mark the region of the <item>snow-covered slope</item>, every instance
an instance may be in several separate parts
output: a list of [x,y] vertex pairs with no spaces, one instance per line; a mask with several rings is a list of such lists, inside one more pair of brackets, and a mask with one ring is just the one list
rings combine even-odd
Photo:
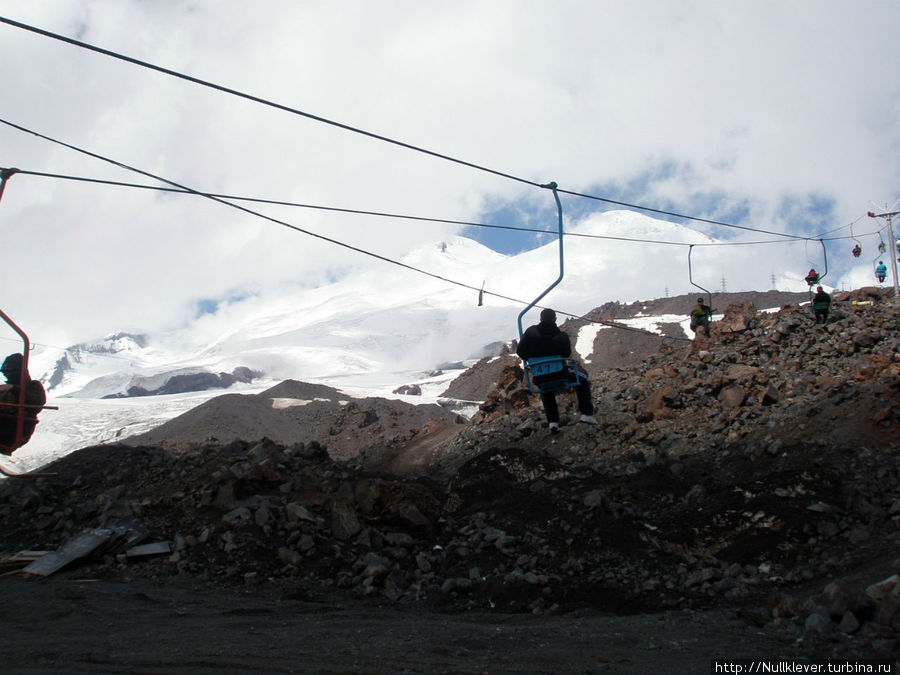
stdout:
[[[554,237],[545,246],[514,256],[504,256],[467,238],[455,237],[413,250],[401,262],[407,266],[430,272],[430,277],[390,263],[350,271],[333,282],[315,287],[288,287],[276,296],[250,296],[219,305],[214,313],[204,314],[180,329],[162,335],[145,326],[142,336],[119,334],[68,351],[39,347],[32,357],[32,373],[41,376],[52,395],[98,398],[117,394],[168,374],[205,371],[228,373],[245,366],[269,379],[328,380],[388,374],[398,383],[409,378],[409,372],[428,372],[443,363],[479,357],[485,345],[517,336],[516,318],[523,305],[541,293],[558,275],[559,248]],[[686,279],[661,278],[654,270],[672,267],[672,257],[686,254],[684,246],[634,246],[633,239],[678,242],[708,241],[695,231],[630,212],[611,210],[566,227],[574,235],[597,235],[609,238],[566,237],[565,279],[540,302],[563,312],[581,314],[611,299],[625,302],[661,296],[688,284]],[[706,254],[696,263],[695,278],[715,279],[706,266],[714,256]],[[799,268],[797,278],[780,280],[780,288],[805,289]],[[485,287],[482,307],[478,304],[478,288]],[[524,321],[536,321],[536,311]]]

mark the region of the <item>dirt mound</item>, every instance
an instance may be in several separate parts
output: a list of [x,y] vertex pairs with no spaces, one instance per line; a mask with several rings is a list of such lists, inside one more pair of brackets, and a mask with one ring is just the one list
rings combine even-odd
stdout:
[[354,459],[364,453],[374,463],[404,450],[408,444],[418,445],[420,435],[436,428],[461,426],[465,420],[438,405],[414,405],[401,401],[380,398],[350,399],[331,387],[289,380],[256,395],[229,394],[214,398],[148,432],[124,440],[129,445],[161,444],[171,446],[214,441],[267,438],[285,445],[320,442],[335,459]]

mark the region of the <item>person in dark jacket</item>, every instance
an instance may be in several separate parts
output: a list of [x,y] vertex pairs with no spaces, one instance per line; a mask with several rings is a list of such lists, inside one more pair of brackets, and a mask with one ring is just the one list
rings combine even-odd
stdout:
[[821,321],[822,324],[826,324],[831,302],[831,296],[823,290],[822,286],[817,286],[817,291],[812,300],[817,325]]
[[9,454],[26,443],[31,437],[37,423],[37,414],[46,402],[46,394],[42,384],[36,380],[32,380],[27,372],[24,373],[25,390],[24,401],[25,409],[21,437],[17,440],[16,435],[17,420],[20,414],[20,394],[22,383],[23,354],[12,353],[5,359],[0,369],[8,383],[0,386],[0,453]]
[[[517,355],[524,360],[536,357],[557,356],[568,358],[572,352],[570,337],[557,327],[555,310],[543,309],[540,315],[540,323],[529,327],[525,330],[516,350]],[[593,417],[594,408],[591,396],[590,383],[587,375],[574,368],[568,368],[567,375],[573,382],[577,382],[576,391],[580,415],[579,421],[595,425],[599,422]],[[556,397],[556,391],[541,393],[541,399],[551,432],[555,433],[559,431],[559,413]],[[539,388],[542,380],[559,379],[557,374],[535,376],[535,383]]]

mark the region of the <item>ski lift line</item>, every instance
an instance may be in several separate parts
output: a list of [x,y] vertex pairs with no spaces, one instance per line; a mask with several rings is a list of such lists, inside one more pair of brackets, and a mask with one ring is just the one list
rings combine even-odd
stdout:
[[[79,176],[19,169],[18,173],[22,175],[137,189],[189,195],[208,196],[231,200],[341,213],[456,225],[553,235],[553,231],[527,227],[490,224],[470,221],[357,209],[234,195],[222,193],[198,192],[171,187],[150,185]],[[784,239],[738,242],[699,242],[692,244],[678,241],[647,239],[643,238],[568,232],[564,232],[564,236],[568,237],[678,246],[699,246],[708,247],[753,245],[777,243],[785,243]]]
[[[309,231],[287,222],[266,215],[232,202],[201,192],[148,172],[50,137],[0,118],[0,123],[30,134],[61,146],[130,171],[170,185],[192,194],[205,197],[210,200],[285,227],[292,230],[359,253],[444,282],[518,304],[527,305],[526,301],[441,276],[428,271],[326,236]],[[579,318],[578,315],[559,312],[567,316]],[[544,308],[534,304],[537,307]]]
[[[177,187],[181,191],[206,197],[212,200],[287,227],[294,230],[361,253],[450,284],[476,291],[482,296],[487,295],[519,304],[528,304],[526,301],[446,278],[416,267],[344,243],[324,236],[309,232],[303,229],[213,196],[199,192],[144,171],[130,167],[117,161],[95,154],[8,122],[0,118],[0,122],[49,141],[129,170]],[[557,310],[560,315],[610,327],[664,337],[652,332],[619,325],[611,322],[586,319],[584,316]],[[544,306],[533,304],[534,308],[545,309]],[[667,338],[676,340],[682,338]],[[67,351],[63,348],[53,347]]]
[[[487,224],[478,222],[357,209],[234,195],[186,190],[178,188],[143,184],[26,170],[18,170],[21,174],[26,175],[97,184],[179,194],[183,194],[257,203],[359,215],[363,215],[466,226],[526,232],[551,235],[556,234],[554,231],[515,226]],[[682,242],[646,239],[566,232],[565,236],[596,239],[605,239],[668,245],[688,245]],[[727,243],[699,243],[696,245],[727,245]]]
[[[41,347],[60,351],[66,353],[70,353],[73,351],[73,347],[64,347],[40,342],[32,341],[30,344],[30,348]],[[134,357],[127,357],[110,354],[95,352],[88,352],[92,357],[99,358],[104,358],[125,361],[134,361]],[[0,336],[0,340],[8,342],[20,342],[12,337]]]
[[823,232],[816,236],[812,239],[820,239],[831,233],[836,232],[843,229],[848,227],[851,228],[851,234],[852,232],[852,227],[860,220],[866,216],[866,214],[863,214],[850,223],[846,225],[839,226],[830,230]]
[[845,241],[849,239],[858,240],[859,237],[873,236],[879,234],[877,231],[875,232],[870,232],[864,233],[854,236],[847,235],[843,236],[835,237],[819,237],[811,238],[807,241]]
[[[479,287],[443,277],[425,270],[327,236],[319,234],[235,203],[191,188],[157,175],[53,138],[0,118],[0,123],[59,145],[126,170],[142,175],[169,185],[191,194],[204,197],[215,202],[303,234],[412,271],[425,275],[438,280],[479,292]],[[526,303],[524,301],[485,290],[485,294],[519,303]]]
[[[510,180],[534,187],[545,187],[537,182],[457,158],[359,128],[281,104],[237,90],[128,56],[71,38],[1,16],[0,22],[18,28],[135,65],[254,102],[367,137]],[[573,191],[558,190],[566,194],[666,216],[793,239],[804,239],[795,235],[769,231],[692,216]]]
[[559,192],[573,196],[599,201],[611,204],[662,215],[729,228],[737,229],[782,237],[795,240],[802,240],[807,238],[802,236],[750,227],[709,219],[681,214],[675,212],[643,206],[626,202],[568,190],[559,190]]
[[81,48],[170,76],[270,107],[344,130],[438,158],[481,171],[536,187],[540,187],[539,183],[466,161],[447,155],[333,120],[215,83],[122,54],[4,17],[0,15],[0,22]]

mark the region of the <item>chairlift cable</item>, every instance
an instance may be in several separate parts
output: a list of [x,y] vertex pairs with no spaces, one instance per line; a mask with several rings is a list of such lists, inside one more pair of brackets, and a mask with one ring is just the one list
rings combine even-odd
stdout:
[[[222,85],[100,47],[1,16],[0,22],[18,28],[135,65],[273,108],[410,150],[534,187],[544,187],[540,183],[458,158],[431,150],[307,112]],[[566,194],[666,216],[724,227],[756,232],[792,239],[803,240],[800,236],[748,227],[635,204],[574,191],[559,190]]]
[[[0,123],[4,124],[61,146],[130,171],[167,184],[187,193],[197,195],[298,232],[374,258],[435,279],[447,283],[519,304],[528,304],[527,301],[498,293],[462,282],[444,277],[428,271],[338,240],[333,238],[318,234],[218,197],[204,193],[151,173],[128,165],[121,162],[78,147],[10,122],[0,118]],[[562,312],[558,313],[574,318],[584,318],[578,315]],[[606,323],[601,321],[593,323]]]
[[[136,189],[199,196],[208,196],[231,200],[349,214],[371,216],[425,222],[450,224],[471,227],[515,231],[549,235],[557,234],[553,231],[519,226],[489,224],[480,222],[358,209],[263,198],[234,195],[223,193],[191,191],[169,186],[160,186],[46,172],[18,169],[21,175]],[[563,236],[580,238],[652,244],[657,245],[713,247],[756,245],[785,243],[785,239],[772,239],[753,241],[726,241],[690,243],[686,242],[572,232],[566,231]]]

